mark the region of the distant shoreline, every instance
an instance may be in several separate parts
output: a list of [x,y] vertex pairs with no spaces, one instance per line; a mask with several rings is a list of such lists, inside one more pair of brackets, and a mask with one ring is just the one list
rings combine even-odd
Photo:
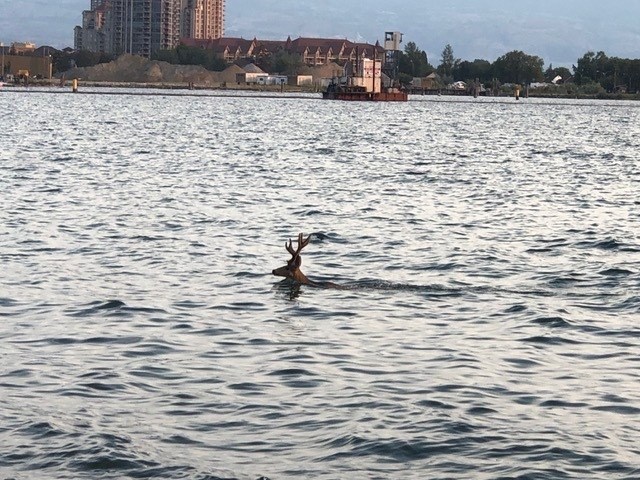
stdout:
[[[241,92],[260,94],[254,96],[262,98],[295,98],[316,99],[309,94],[318,94],[322,92],[316,88],[286,85],[280,86],[272,86],[229,84],[205,85],[182,83],[170,83],[162,82],[158,83],[87,81],[80,80],[78,84],[79,94],[83,92],[83,88],[114,88],[140,90],[139,95],[154,95],[145,90],[185,91],[194,92],[189,96],[210,96],[199,92],[228,92],[231,96],[235,91],[239,97]],[[528,98],[556,99],[563,100],[605,100],[640,101],[640,94],[603,93],[595,94],[561,94],[537,93],[530,91]],[[30,80],[26,90],[23,84],[4,83],[0,90],[29,93],[28,87],[47,87],[52,89],[51,93],[72,93],[72,80],[65,80],[61,86],[60,79],[50,80]],[[469,97],[473,95],[460,95],[427,93],[423,94],[412,94],[411,97],[429,97],[440,96],[448,98],[453,97]],[[480,96],[486,98],[495,98],[504,99],[513,98],[513,95],[502,94],[497,96]],[[118,94],[118,92],[100,92],[92,91],[84,93],[97,94]],[[169,93],[163,92],[155,95],[166,95]],[[526,96],[520,96],[521,100],[527,100]]]
[[[244,85],[224,83],[202,85],[194,83],[146,82],[124,82],[102,81],[85,81],[80,79],[78,82],[79,90],[83,87],[98,88],[118,88],[141,89],[184,90],[202,90],[213,91],[217,90],[236,91],[271,92],[300,93],[320,93],[320,90],[309,87],[294,86],[288,85],[278,86]],[[65,80],[62,85],[59,79],[41,79],[39,80],[29,80],[28,86],[49,87],[72,90],[72,80]],[[4,83],[4,87],[11,88],[24,88],[23,84]]]

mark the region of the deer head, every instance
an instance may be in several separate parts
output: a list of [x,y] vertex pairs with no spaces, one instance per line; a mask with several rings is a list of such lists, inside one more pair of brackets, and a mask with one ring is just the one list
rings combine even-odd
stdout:
[[302,233],[299,233],[297,241],[297,247],[294,251],[291,239],[285,245],[286,249],[292,256],[285,266],[272,270],[273,275],[285,277],[302,284],[311,284],[312,282],[301,272],[300,267],[302,262],[300,254],[302,249],[309,244],[311,236],[310,234],[305,240]]

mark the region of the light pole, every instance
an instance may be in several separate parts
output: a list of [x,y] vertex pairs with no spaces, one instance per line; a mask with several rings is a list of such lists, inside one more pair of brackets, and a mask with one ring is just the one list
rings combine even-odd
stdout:
[[4,45],[1,41],[0,43],[0,49],[2,50],[2,54],[1,56],[2,60],[1,65],[2,65],[1,69],[0,76],[4,82],[5,69],[4,56]]

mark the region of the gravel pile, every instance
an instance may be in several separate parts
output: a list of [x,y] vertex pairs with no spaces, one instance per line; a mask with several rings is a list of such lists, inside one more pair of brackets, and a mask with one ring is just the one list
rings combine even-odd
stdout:
[[[135,55],[125,54],[111,62],[88,67],[71,69],[64,74],[66,79],[81,79],[85,81],[100,82],[147,83],[187,83],[191,82],[200,85],[212,85],[221,83],[220,77],[226,72],[212,72],[200,66],[173,65],[166,62],[151,60]],[[235,72],[233,78],[235,82]]]
[[[231,85],[236,83],[236,74],[246,72],[243,68],[237,65],[232,65],[222,72],[216,72],[210,71],[201,66],[173,65],[166,62],[151,60],[135,55],[123,54],[114,61],[89,67],[71,69],[63,74],[67,80],[78,79],[90,82],[135,83],[152,84],[182,84],[193,83],[199,86],[218,86],[223,83]],[[342,75],[343,68],[333,62],[323,66],[315,67],[304,67],[299,73],[313,75],[314,81],[318,82],[323,78],[329,78]]]

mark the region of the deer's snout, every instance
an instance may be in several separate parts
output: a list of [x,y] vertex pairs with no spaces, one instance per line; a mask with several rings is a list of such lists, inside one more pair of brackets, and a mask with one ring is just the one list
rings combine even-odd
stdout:
[[283,267],[277,268],[273,270],[272,269],[272,274],[276,276],[280,276],[285,277],[289,276],[289,272],[287,267],[285,266]]

